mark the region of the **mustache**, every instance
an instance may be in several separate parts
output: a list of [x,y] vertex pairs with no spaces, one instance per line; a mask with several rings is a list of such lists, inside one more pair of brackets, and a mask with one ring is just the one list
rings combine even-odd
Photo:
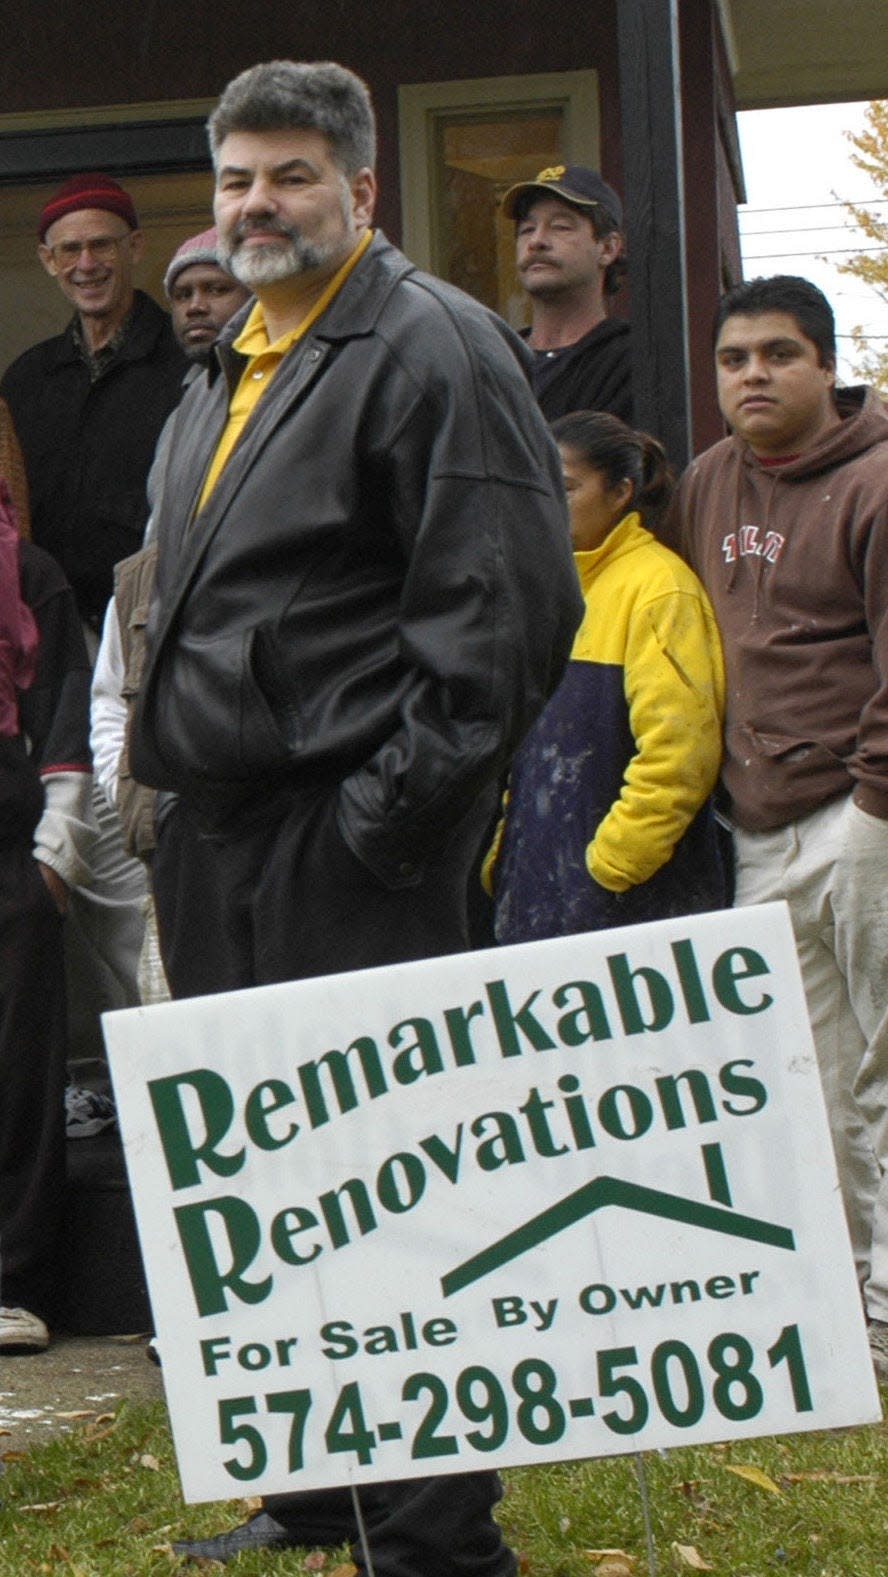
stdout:
[[230,243],[235,244],[256,233],[275,235],[290,241],[298,239],[299,233],[296,227],[288,226],[270,214],[266,219],[261,216],[241,220],[234,227],[230,234]]

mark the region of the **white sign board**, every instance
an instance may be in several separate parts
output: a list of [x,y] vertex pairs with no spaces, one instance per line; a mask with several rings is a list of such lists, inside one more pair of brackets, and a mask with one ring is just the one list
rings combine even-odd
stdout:
[[577,1457],[875,1421],[880,1413],[789,920],[784,905],[770,905],[109,1014],[105,1026],[184,1492],[193,1501]]

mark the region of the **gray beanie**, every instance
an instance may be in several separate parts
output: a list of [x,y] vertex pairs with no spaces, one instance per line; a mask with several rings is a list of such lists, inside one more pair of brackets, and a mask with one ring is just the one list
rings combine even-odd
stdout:
[[199,263],[219,264],[217,230],[213,227],[185,241],[174,254],[164,277],[163,284],[168,299],[176,279],[180,273],[189,267]]

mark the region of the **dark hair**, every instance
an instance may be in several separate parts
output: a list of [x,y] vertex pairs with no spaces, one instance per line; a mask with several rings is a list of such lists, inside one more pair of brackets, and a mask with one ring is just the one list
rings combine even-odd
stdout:
[[251,67],[229,82],[208,121],[208,131],[214,163],[223,140],[234,131],[316,130],[327,138],[333,158],[347,177],[354,177],[362,167],[375,167],[375,119],[368,87],[356,74],[334,62],[313,62],[273,61]]
[[777,275],[769,277],[759,277],[734,287],[722,297],[715,317],[713,339],[716,344],[726,318],[736,315],[753,316],[768,312],[782,312],[793,317],[799,329],[817,348],[819,364],[828,367],[836,361],[836,344],[834,315],[828,299],[812,282],[800,276]]
[[[602,284],[602,292],[605,298],[618,294],[628,270],[628,262],[624,251],[606,267]],[[599,205],[592,211],[591,218],[596,239],[601,240],[614,232],[623,234],[615,218],[604,208]]]
[[608,412],[578,411],[562,416],[551,424],[551,430],[558,444],[574,451],[589,466],[602,472],[610,489],[627,480],[633,485],[629,507],[639,510],[647,526],[665,511],[674,489],[675,479],[662,445],[649,434],[634,430]]
[[[600,203],[592,205],[573,203],[559,192],[550,192],[549,195],[589,221],[596,239],[600,241],[614,233],[622,234],[621,226],[614,216]],[[628,262],[624,251],[605,268],[602,284],[602,294],[607,298],[618,294],[628,270]],[[544,187],[531,187],[517,198],[512,212],[516,225],[523,221],[533,204],[547,194]]]

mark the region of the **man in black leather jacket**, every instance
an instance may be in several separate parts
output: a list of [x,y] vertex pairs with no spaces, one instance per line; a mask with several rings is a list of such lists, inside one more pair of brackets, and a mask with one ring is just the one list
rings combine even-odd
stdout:
[[[145,678],[134,721],[130,758],[138,780],[176,794],[216,858],[217,874],[191,930],[190,949],[212,928],[220,991],[458,951],[467,947],[466,884],[500,772],[560,677],[582,609],[571,556],[556,453],[527,386],[527,353],[503,323],[460,292],[419,272],[371,226],[375,194],[373,113],[364,83],[340,66],[278,62],[253,68],[229,85],[210,121],[221,262],[259,298],[224,331],[217,366],[188,390],[177,419],[157,520],[160,559]],[[391,1483],[362,1493],[378,1577],[507,1577],[515,1563],[489,1513],[499,1491],[494,1474]],[[273,1498],[245,1528],[180,1547],[183,1553],[224,1559],[249,1546],[336,1542],[356,1531],[345,1490]],[[189,949],[169,946],[175,890],[156,892],[163,959],[174,996],[194,990]]]

